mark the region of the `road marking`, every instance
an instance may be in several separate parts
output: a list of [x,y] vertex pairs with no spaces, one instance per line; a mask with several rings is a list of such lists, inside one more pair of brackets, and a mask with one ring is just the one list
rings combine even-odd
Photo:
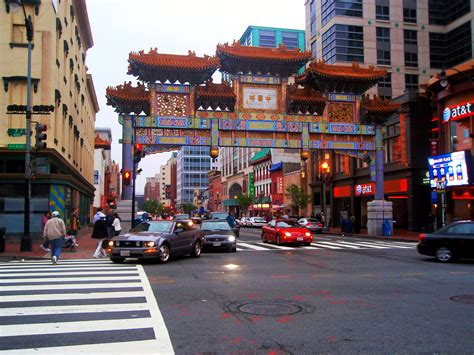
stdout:
[[387,249],[387,247],[385,246],[378,246],[373,244],[369,244],[359,243],[351,242],[339,241],[339,243],[344,244],[360,246],[366,248],[383,249]]
[[65,293],[49,294],[41,295],[43,294],[29,295],[0,296],[0,308],[2,303],[11,302],[23,302],[34,301],[49,300],[53,301],[66,300],[72,300],[70,299],[79,300],[81,299],[86,300],[108,298],[118,299],[134,297],[144,297],[143,291],[132,291],[130,292],[106,292],[80,293]]
[[[342,247],[338,246],[334,246],[338,244],[336,244],[327,242],[317,241],[319,242],[313,242],[312,245],[318,247],[330,249],[342,249]],[[328,244],[330,245],[325,245]]]
[[263,250],[270,250],[267,248],[265,248],[255,245],[242,242],[239,242],[239,245],[250,249],[262,251]]
[[285,246],[281,246],[273,244],[269,245],[268,245],[264,243],[256,243],[256,245],[258,245],[270,248],[270,249],[273,248],[283,250],[293,250],[294,248],[289,247]]
[[23,286],[19,285],[11,286],[2,286],[0,290],[0,295],[2,291],[28,291],[33,290],[37,291],[48,290],[67,289],[71,290],[75,289],[79,290],[83,289],[96,288],[106,288],[111,289],[115,288],[132,287],[138,287],[137,283],[109,283],[106,282],[98,284],[62,284],[60,283],[52,285],[40,285],[42,284]]
[[[77,281],[77,279],[69,277],[50,279],[52,278],[41,278],[19,279],[9,279],[5,280],[0,278],[0,285],[5,283],[20,284],[27,282],[37,282],[39,285],[43,282],[58,281],[58,282],[65,281]],[[96,277],[91,274],[91,279],[98,281],[107,281],[116,280],[117,275],[113,275],[105,277]],[[131,280],[135,280],[138,276],[120,276],[120,280],[126,281]],[[79,276],[81,275],[76,275]]]

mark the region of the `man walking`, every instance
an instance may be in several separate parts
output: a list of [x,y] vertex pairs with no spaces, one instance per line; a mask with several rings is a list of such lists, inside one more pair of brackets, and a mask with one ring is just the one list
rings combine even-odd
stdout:
[[50,243],[50,247],[52,251],[52,264],[57,264],[61,253],[62,247],[65,241],[66,228],[63,220],[59,216],[59,211],[53,211],[51,219],[46,222],[44,229],[44,236],[48,239]]

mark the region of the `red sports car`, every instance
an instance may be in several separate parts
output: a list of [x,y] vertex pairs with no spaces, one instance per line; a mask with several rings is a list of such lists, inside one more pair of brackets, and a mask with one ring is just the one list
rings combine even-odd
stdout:
[[306,228],[299,225],[296,221],[286,220],[273,220],[262,228],[262,232],[261,237],[264,243],[270,242],[274,242],[278,245],[285,243],[302,243],[305,245],[310,245],[313,240],[312,233]]

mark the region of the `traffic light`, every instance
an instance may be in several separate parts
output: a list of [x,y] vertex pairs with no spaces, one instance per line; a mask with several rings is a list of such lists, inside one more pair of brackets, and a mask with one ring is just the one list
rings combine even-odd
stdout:
[[144,155],[143,145],[141,144],[135,144],[134,147],[134,157],[135,163],[139,163],[141,159]]
[[47,143],[44,141],[48,138],[46,133],[43,133],[47,131],[47,126],[43,124],[37,123],[36,122],[35,130],[36,132],[35,137],[36,141],[35,146],[36,149],[44,149],[47,147]]
[[123,184],[126,186],[131,186],[131,172],[129,171],[124,171],[123,174]]
[[328,163],[329,162],[323,161],[320,166],[320,168],[321,172],[326,174],[330,173],[330,167]]

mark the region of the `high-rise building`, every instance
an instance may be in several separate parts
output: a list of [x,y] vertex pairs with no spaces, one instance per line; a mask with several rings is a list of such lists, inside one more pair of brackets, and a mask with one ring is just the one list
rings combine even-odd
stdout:
[[203,147],[185,146],[178,151],[177,158],[177,180],[176,184],[177,188],[177,195],[176,200],[178,206],[185,203],[193,203],[195,188],[203,191],[208,188],[208,172],[213,169],[218,169],[220,162],[219,158],[213,163],[209,153],[209,147]]
[[170,157],[165,165],[160,166],[159,183],[160,192],[159,197],[160,202],[167,206],[171,206],[172,202],[171,196],[172,186],[172,170],[174,165],[176,165],[176,152],[173,152],[172,156]]
[[[94,136],[95,116],[99,109],[92,77],[87,71],[86,59],[87,51],[94,45],[85,0],[64,0],[59,1],[23,1],[27,16],[31,16],[33,28],[31,79],[31,105],[54,105],[54,111],[49,115],[35,114],[33,119],[47,126],[47,148],[35,151],[32,155],[33,176],[31,194],[31,221],[30,226],[32,235],[40,235],[42,213],[56,209],[67,222],[73,209],[78,208],[82,225],[89,221],[94,193]],[[28,47],[23,10],[13,13],[12,1],[5,1],[0,11],[0,76],[3,82],[0,94],[0,201],[0,226],[7,228],[7,234],[19,234],[23,233],[25,177],[25,139],[24,130],[26,126],[25,114],[6,114],[8,105],[26,105],[27,89],[27,69]],[[35,146],[35,138],[33,134],[31,145]],[[36,128],[33,122],[32,131]]]
[[153,177],[147,177],[146,179],[146,183],[144,189],[144,200],[146,201],[150,200],[154,200],[158,201],[160,196],[159,182],[160,178],[160,174],[157,174]]
[[314,59],[323,59],[328,63],[358,62],[388,69],[388,76],[371,92],[386,97],[398,97],[407,89],[418,89],[420,84],[427,82],[431,76],[443,67],[450,67],[472,58],[473,48],[472,34],[473,30],[473,11],[470,0],[447,1],[443,0],[422,1],[410,0],[376,0],[372,2],[331,0],[327,1],[307,0],[305,4],[306,14],[306,44],[312,50]]

